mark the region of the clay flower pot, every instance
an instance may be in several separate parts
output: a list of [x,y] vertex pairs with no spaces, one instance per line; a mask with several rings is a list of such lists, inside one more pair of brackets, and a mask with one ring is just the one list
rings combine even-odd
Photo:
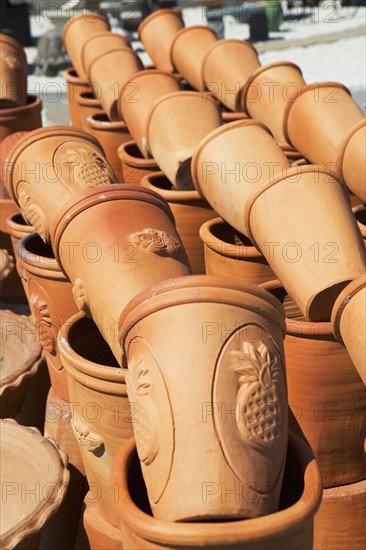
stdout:
[[163,172],[158,172],[149,174],[142,179],[141,184],[142,186],[153,190],[161,195],[168,203],[171,209],[175,219],[177,231],[181,238],[187,254],[192,270],[193,274],[205,274],[204,255],[203,246],[199,234],[200,227],[204,222],[213,218],[216,214],[205,200],[201,198],[196,190],[189,191],[177,190],[173,189],[172,185]]
[[81,79],[86,80],[88,75],[84,69],[82,54],[83,46],[88,39],[95,34],[111,30],[107,19],[102,15],[94,13],[83,13],[80,15],[74,16],[67,21],[63,29],[62,39],[73,66]]
[[334,324],[334,333],[337,339],[345,345],[361,379],[366,385],[366,366],[365,362],[366,348],[366,313],[364,308],[366,297],[366,276],[364,272],[352,281],[345,287],[339,295],[334,305],[332,313],[332,321]]
[[80,52],[84,75],[88,75],[89,69],[94,59],[112,50],[122,47],[131,47],[129,40],[124,36],[120,34],[109,31],[100,32],[92,35],[82,44],[81,53]]
[[290,428],[302,434],[310,445],[318,462],[324,487],[334,487],[361,481],[365,476],[364,448],[366,395],[364,386],[345,347],[338,342],[333,334],[332,322],[309,322],[305,320],[278,280],[262,285],[283,303],[286,316],[286,337],[284,342],[286,361],[286,373],[289,405],[299,426],[292,426],[290,416]]
[[152,172],[157,172],[160,170],[158,165],[155,160],[150,158],[146,159],[143,156],[140,150],[134,141],[131,141],[124,143],[118,148],[117,153],[120,161],[122,172],[122,181],[128,184],[139,185],[144,177]]
[[12,256],[10,255],[6,249],[0,249],[0,292],[2,289],[3,280],[7,278],[10,273],[11,273],[14,267],[14,260]]
[[71,423],[83,460],[90,488],[94,496],[98,511],[109,524],[119,527],[119,522],[114,506],[113,487],[110,486],[110,471],[113,458],[122,442],[130,438],[133,434],[132,425],[135,410],[131,411],[127,396],[124,372],[120,367],[93,321],[80,312],[67,320],[59,332],[58,346],[62,361],[67,373],[70,397],[70,401],[74,404]]
[[6,176],[7,186],[13,198],[21,208],[23,214],[45,242],[49,242],[50,236],[50,227],[57,212],[70,197],[80,194],[91,187],[116,181],[115,175],[103,156],[103,151],[97,141],[89,134],[80,130],[62,126],[55,126],[34,131],[19,140],[8,156],[9,169]]
[[[61,451],[52,440],[42,437],[41,433],[34,427],[24,427],[9,418],[0,422],[1,446],[0,460],[1,464],[0,471],[2,488],[9,487],[6,496],[2,503],[3,509],[3,515],[1,523],[0,544],[1,548],[38,548],[42,529],[51,516],[58,510],[64,498],[67,489],[69,478],[69,472],[67,468],[67,456]],[[28,492],[22,494],[21,487]]]
[[199,143],[195,150],[191,165],[192,178],[199,193],[206,198],[216,212],[236,230],[248,236],[247,228],[243,228],[243,217],[244,207],[250,196],[268,182],[288,168],[288,160],[276,143],[267,128],[260,122],[249,120],[242,120],[223,125],[210,133]]
[[11,216],[6,220],[6,224],[8,228],[10,236],[16,262],[16,268],[22,283],[25,294],[29,303],[28,287],[25,280],[23,276],[23,272],[20,268],[19,260],[17,254],[17,245],[19,240],[33,232],[34,232],[34,228],[25,220],[21,213],[16,213]]
[[41,115],[42,107],[42,100],[36,96],[28,95],[27,98],[26,104],[21,106],[4,109],[0,109],[0,139],[1,143],[8,135],[21,131],[30,131],[42,127],[42,121]]
[[[69,115],[71,126],[82,129],[81,113],[79,111],[78,97],[83,93],[92,93],[92,88],[87,78],[81,78],[73,67],[72,67],[63,71],[63,75],[66,81],[66,88],[68,104]],[[95,94],[98,98],[100,95],[100,90]]]
[[120,116],[126,123],[134,140],[145,158],[152,157],[147,149],[146,136],[146,122],[152,106],[156,100],[165,95],[171,93],[181,90],[181,86],[178,80],[171,74],[163,71],[155,70],[144,70],[134,75],[124,86],[120,92],[118,100],[118,108]]
[[229,109],[233,111],[241,111],[240,105],[242,92],[243,87],[250,76],[260,65],[257,52],[253,46],[248,42],[234,39],[223,39],[214,43],[208,51],[202,63],[202,76],[206,90],[219,100],[224,105]]
[[[111,481],[120,489],[120,497],[115,504],[121,520],[123,548],[138,550],[149,547],[159,549],[168,548],[177,550],[184,549],[217,548],[249,550],[272,550],[277,547],[286,550],[313,549],[313,531],[314,515],[319,507],[322,493],[320,474],[315,460],[308,446],[290,431],[288,445],[287,458],[279,511],[268,516],[240,521],[215,522],[170,522],[153,518],[145,495],[145,489],[138,462],[135,443],[133,439],[120,448],[114,459]],[[203,494],[207,502],[212,496],[206,493],[221,489],[212,486]]]
[[[222,124],[221,114],[217,104],[211,97],[204,98],[197,92],[189,92],[183,91],[166,95],[155,102],[150,112],[146,125],[147,146],[152,153],[159,166],[174,186],[179,189],[194,189],[190,173],[191,159],[197,145],[206,135]],[[171,134],[174,127],[174,135]]]
[[305,85],[300,68],[293,63],[287,62],[276,62],[260,67],[253,72],[244,86],[242,100],[242,109],[249,114],[251,118],[263,122],[271,131],[274,137],[277,142],[284,142],[285,138],[283,132],[283,118],[285,109],[292,95],[302,89]]
[[93,90],[81,92],[77,95],[76,99],[78,106],[80,121],[80,128],[85,131],[89,131],[89,125],[86,119],[96,114],[104,113],[99,99],[94,95]]
[[360,230],[366,246],[366,206],[364,205],[360,205],[353,207],[352,210],[355,216]]
[[1,81],[0,104],[1,109],[12,107],[17,107],[25,105],[27,98],[27,61],[25,53],[21,45],[12,37],[4,34],[0,34],[0,67]]
[[214,31],[209,27],[202,25],[198,25],[181,29],[175,36],[171,46],[170,55],[172,64],[175,70],[181,74],[193,88],[200,91],[204,91],[204,86],[202,72],[202,63],[211,45],[217,41],[217,37]]
[[176,33],[184,27],[184,22],[180,11],[169,9],[161,9],[155,11],[145,18],[139,26],[138,31],[139,38],[143,44],[145,49],[152,60],[156,68],[169,72],[174,71],[170,58],[170,49]]
[[123,174],[118,155],[118,149],[121,144],[131,141],[131,135],[124,121],[110,121],[107,115],[102,111],[90,116],[87,120],[88,130],[90,134],[96,138],[102,147],[105,153],[105,157],[115,174],[118,181],[123,181]]
[[122,550],[121,533],[120,528],[112,525],[100,514],[97,502],[96,503],[97,496],[96,492],[93,490],[86,495],[85,502],[85,508],[82,519],[83,524],[80,531],[85,530],[88,540],[85,546],[79,546],[82,548],[88,548],[88,545],[95,550]]
[[204,255],[206,274],[244,281],[258,285],[264,282],[272,280],[274,275],[269,265],[263,255],[253,245],[248,238],[236,231],[220,218],[217,217],[206,222],[200,227],[199,234],[204,246]]
[[42,348],[36,336],[35,328],[32,322],[27,316],[14,314],[10,311],[2,310],[0,318],[1,337],[2,347],[2,361],[0,383],[0,418],[7,418],[13,417],[20,411],[27,392],[29,378],[35,376],[38,370],[42,360]]
[[336,164],[338,167],[341,176],[351,192],[357,196],[364,202],[366,202],[366,151],[366,118],[357,123],[344,138],[338,150]]
[[304,155],[309,161],[326,166],[334,173],[342,176],[352,192],[366,202],[366,197],[362,182],[365,178],[365,123],[363,111],[352,98],[348,89],[340,83],[330,82],[309,84],[294,95],[287,105],[284,113],[283,128],[285,139]]
[[137,72],[143,69],[143,65],[140,59],[133,49],[129,47],[119,47],[100,55],[92,60],[89,67],[88,78],[92,85],[96,95],[100,92],[100,100],[104,110],[107,114],[111,121],[121,120],[117,107],[118,98],[120,91],[125,85],[128,80]]
[[[119,336],[128,369],[126,376],[129,401],[138,406],[134,428],[139,457],[154,517],[167,521],[214,520],[251,518],[272,513],[277,510],[287,447],[287,395],[282,348],[284,332],[283,308],[278,301],[257,286],[219,278],[200,275],[167,280],[143,291],[132,300],[121,314],[119,325]],[[232,487],[238,484],[238,492],[223,501],[220,490],[206,502],[202,498],[202,488],[209,479],[210,485]],[[195,374],[194,389],[188,383],[188,363]],[[231,410],[231,414],[223,417],[215,412]],[[155,331],[157,326],[163,327],[164,338]],[[164,368],[174,362],[174,368]],[[164,432],[164,439],[158,436]]]
[[362,519],[365,515],[366,483],[364,480],[356,483],[327,489],[324,490],[321,505],[314,519],[314,548],[321,548],[327,550],[342,550],[346,548],[351,544],[353,550],[363,550],[365,543],[365,526]]
[[[69,202],[56,218],[52,232],[52,240],[56,258],[73,283],[73,293],[79,309],[91,315],[118,360],[120,360],[121,352],[115,330],[121,311],[131,298],[146,287],[171,277],[189,274],[190,270],[185,251],[175,228],[174,219],[169,207],[162,197],[151,191],[140,187],[121,184],[90,190],[81,197]],[[69,252],[70,242],[75,243],[72,256]]]

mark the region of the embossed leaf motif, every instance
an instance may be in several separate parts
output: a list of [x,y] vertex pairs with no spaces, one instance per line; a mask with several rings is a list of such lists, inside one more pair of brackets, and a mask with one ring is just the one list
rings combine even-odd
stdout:
[[39,206],[33,203],[30,196],[24,189],[20,188],[18,192],[18,200],[25,217],[44,241],[47,241],[49,235],[46,226],[44,215],[42,211]]
[[249,342],[244,342],[242,351],[230,352],[233,359],[232,368],[238,375],[239,386],[237,396],[237,401],[240,406],[241,415],[239,425],[239,429],[244,439],[249,440],[266,447],[270,446],[280,437],[281,415],[278,387],[280,376],[277,357],[272,354],[262,341],[258,347]]
[[53,325],[48,309],[47,304],[34,294],[32,294],[30,298],[30,304],[33,310],[35,316],[36,324],[37,329],[40,337],[42,347],[48,352],[52,354],[52,355],[56,355],[56,339],[57,333],[56,329]]
[[162,255],[175,255],[180,247],[180,243],[175,239],[167,234],[166,232],[159,230],[146,228],[143,231],[135,233],[130,236],[131,241],[152,252]]
[[91,433],[89,426],[76,418],[73,418],[71,423],[74,434],[78,442],[83,446],[90,452],[96,452],[101,450],[104,445],[103,439],[96,433]]
[[112,179],[111,174],[107,165],[103,158],[95,152],[82,148],[77,149],[68,149],[64,157],[64,163],[72,167],[71,181],[75,178],[82,187],[89,188],[101,185],[111,184]]
[[158,434],[152,412],[153,402],[150,397],[151,387],[151,380],[148,366],[145,362],[144,358],[140,357],[137,361],[133,361],[129,366],[129,370],[126,376],[127,389],[130,403],[135,406],[137,422],[134,423],[134,430],[139,458],[146,465],[150,465],[154,460],[158,452]]

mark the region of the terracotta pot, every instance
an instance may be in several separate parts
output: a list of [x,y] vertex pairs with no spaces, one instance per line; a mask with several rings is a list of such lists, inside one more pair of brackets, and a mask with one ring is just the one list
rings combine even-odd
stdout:
[[134,75],[125,85],[121,90],[118,100],[118,109],[120,116],[126,123],[134,140],[145,158],[151,157],[151,153],[147,150],[146,135],[146,123],[151,108],[155,101],[166,94],[176,92],[180,90],[181,86],[178,79],[171,74],[163,71],[153,70],[144,70]]
[[248,119],[248,115],[246,113],[232,112],[222,110],[221,112],[222,116],[223,124],[224,124],[237,121],[244,120]]
[[355,550],[363,550],[365,546],[366,536],[365,522],[363,520],[365,516],[366,488],[366,481],[364,480],[357,483],[343,486],[326,489],[323,492],[323,496],[321,505],[314,519],[314,548],[319,548],[326,550],[346,550],[351,546]]
[[28,95],[26,105],[4,109],[0,109],[0,140],[1,142],[8,136],[13,133],[20,131],[29,131],[42,127],[42,121],[41,115],[42,107],[42,100],[36,96]]
[[248,238],[234,230],[233,228],[221,219],[217,217],[208,221],[201,226],[199,232],[200,237],[204,245],[204,256],[206,271],[207,275],[219,276],[249,282],[258,285],[264,282],[272,280],[274,276],[273,272],[263,255],[255,248]]
[[[118,360],[120,360],[121,352],[115,330],[121,311],[131,298],[146,287],[171,277],[189,274],[190,270],[185,251],[175,228],[173,215],[164,199],[152,191],[140,187],[122,184],[113,186],[106,186],[91,190],[82,197],[69,202],[55,220],[52,233],[52,240],[56,258],[73,283],[73,291],[79,310],[90,313]],[[72,242],[73,254],[68,253]]]
[[0,105],[1,109],[23,106],[27,100],[27,61],[25,53],[21,45],[12,37],[4,34],[0,34],[0,66],[1,80]]
[[154,159],[145,159],[134,141],[129,141],[131,142],[124,143],[118,148],[117,152],[121,165],[123,177],[121,180],[128,184],[140,185],[143,177],[150,174],[152,172],[159,172],[159,167]]
[[[204,98],[197,92],[186,92],[182,91],[166,95],[155,102],[150,112],[146,125],[147,146],[153,155],[161,169],[175,187],[186,190],[194,189],[190,173],[191,158],[198,143],[209,133],[222,124],[221,113],[215,101],[210,97]],[[174,135],[171,134],[174,127]]]
[[96,114],[99,114],[103,112],[103,110],[99,99],[95,96],[93,91],[86,91],[78,94],[76,99],[78,106],[79,113],[80,119],[80,128],[85,131],[89,131],[89,125],[87,121],[87,118]]
[[204,91],[204,86],[202,72],[202,67],[203,61],[211,45],[217,41],[217,37],[214,31],[209,27],[202,25],[198,25],[181,29],[175,36],[171,46],[170,55],[172,64],[175,70],[181,74],[193,88],[200,91]]
[[123,548],[127,550],[138,550],[142,548],[173,549],[225,548],[247,550],[272,550],[277,547],[286,550],[313,549],[313,520],[320,503],[322,491],[320,474],[316,462],[307,445],[290,432],[286,464],[279,511],[265,517],[234,521],[212,523],[208,522],[176,523],[159,520],[152,517],[145,494],[145,489],[140,470],[134,440],[129,441],[118,452],[114,460],[111,481],[121,489],[120,497],[116,505],[121,521]]
[[200,194],[206,198],[216,212],[238,231],[248,236],[248,228],[243,227],[243,217],[244,207],[250,196],[268,182],[285,171],[289,167],[287,158],[275,142],[267,128],[261,123],[250,120],[241,120],[224,125],[211,132],[197,146],[193,157],[191,170],[194,183]]
[[91,187],[116,181],[115,175],[103,156],[103,150],[97,141],[88,133],[61,125],[32,131],[19,141],[8,156],[9,167],[6,180],[7,186],[13,198],[21,208],[24,215],[45,242],[49,242],[50,236],[50,227],[57,212],[70,197],[80,194]]
[[355,216],[360,230],[366,246],[366,206],[364,205],[360,205],[353,207],[352,210]]
[[94,57],[89,67],[89,71],[88,76],[96,95],[100,94],[100,100],[104,110],[107,114],[111,121],[121,120],[117,108],[118,98],[120,91],[131,77],[137,72],[143,69],[143,65],[140,59],[133,49],[129,47],[119,47],[102,54],[98,57]]
[[224,105],[229,109],[233,111],[241,111],[240,105],[242,92],[243,87],[250,76],[260,65],[257,52],[249,42],[235,39],[223,39],[214,43],[208,51],[202,63],[202,77],[205,85],[205,89],[212,94]]
[[95,503],[99,513],[109,523],[119,528],[118,518],[113,505],[114,498],[113,491],[109,481],[111,464],[114,456],[122,442],[130,438],[132,434],[133,411],[128,402],[124,373],[116,361],[94,322],[82,313],[78,313],[69,319],[60,330],[58,344],[63,364],[67,372],[70,400],[73,405],[71,425],[79,445],[90,488],[95,495]]
[[51,381],[54,392],[64,400],[68,402],[69,398],[67,386],[66,374],[61,362],[56,343],[58,331],[65,322],[73,315],[79,311],[73,296],[71,283],[61,270],[54,256],[51,246],[44,243],[36,233],[32,233],[20,240],[17,246],[18,268],[27,289],[29,297],[29,303],[44,352],[48,367]]
[[366,298],[366,276],[364,272],[352,281],[345,287],[339,295],[334,305],[332,313],[332,321],[334,324],[334,333],[337,339],[345,345],[361,379],[366,385],[366,366],[365,362],[366,350],[366,312],[364,307]]
[[366,202],[366,186],[365,184],[366,178],[366,119],[365,118],[357,124],[350,131],[343,140],[338,150],[336,164],[339,168],[341,176],[351,192],[360,198],[364,202]]
[[[121,314],[119,325],[119,336],[128,368],[126,376],[129,400],[138,407],[134,429],[142,469],[154,517],[167,521],[216,520],[247,518],[268,514],[277,511],[287,445],[287,398],[282,342],[284,331],[283,308],[277,300],[256,286],[203,275],[167,280],[143,291],[132,300]],[[202,489],[208,480],[211,486],[238,487],[238,492],[223,501],[219,490],[205,502],[202,498]],[[191,384],[186,384],[189,364],[195,374],[194,391]],[[215,412],[215,406],[224,413],[224,418]],[[155,330],[157,326],[164,327],[160,333]],[[196,445],[188,444],[193,440],[201,443]],[[173,362],[174,369],[165,369]],[[271,334],[264,328],[270,325]],[[158,435],[164,432],[164,440]]]
[[[310,161],[326,166],[333,173],[338,174],[340,167],[336,165],[338,152],[343,140],[355,126],[365,118],[361,109],[352,98],[348,89],[340,83],[332,82],[324,82],[311,84],[304,87],[295,94],[287,104],[284,112],[283,125],[283,131],[286,141],[290,143]],[[360,151],[360,160],[362,160],[364,152]]]
[[118,181],[123,181],[123,173],[117,151],[121,144],[131,141],[131,135],[124,121],[119,121],[111,122],[106,114],[102,111],[91,116],[87,120],[88,130],[99,142],[104,150],[106,159],[114,172]]
[[120,34],[109,31],[106,31],[91,35],[82,45],[80,55],[84,74],[88,76],[89,69],[94,59],[112,50],[122,47],[131,47],[129,40],[124,36]]
[[90,37],[98,33],[109,31],[110,27],[107,18],[99,14],[90,12],[75,16],[74,16],[67,21],[63,29],[62,35],[62,39],[73,66],[79,75],[83,80],[87,80],[87,74],[84,69],[82,56],[83,46]]
[[106,521],[99,511],[96,501],[98,497],[97,492],[92,490],[87,495],[85,499],[86,506],[83,516],[83,526],[86,532],[89,546],[94,550],[122,550],[121,531],[119,527],[115,527]]
[[0,318],[2,349],[2,359],[0,389],[0,418],[7,418],[14,417],[20,410],[27,392],[28,383],[28,379],[34,376],[37,372],[42,360],[42,349],[36,336],[35,332],[35,328],[32,322],[27,316],[14,314],[10,311],[2,310]]
[[289,404],[298,424],[298,429],[290,424],[290,428],[303,434],[310,445],[318,462],[324,487],[332,487],[358,482],[366,476],[364,442],[366,427],[366,421],[364,413],[366,406],[366,396],[364,386],[345,347],[338,343],[333,334],[331,322],[314,323],[305,320],[278,280],[262,285],[283,303],[286,315],[286,328],[285,349]]
[[[83,93],[92,93],[92,88],[87,78],[81,78],[73,67],[72,67],[63,71],[63,75],[66,81],[66,87],[70,122],[72,127],[78,128],[82,129],[82,125],[81,114],[79,110],[78,97]],[[99,93],[95,92],[96,97],[100,97],[100,91],[98,90]]]
[[161,195],[168,203],[171,209],[175,219],[177,231],[181,238],[191,266],[193,274],[205,274],[204,253],[203,246],[199,235],[199,231],[202,223],[213,218],[216,214],[205,200],[201,198],[196,190],[190,191],[176,190],[172,188],[172,185],[162,171],[156,173],[152,173],[144,177],[141,182],[142,186],[153,190]]
[[[16,267],[18,271],[19,261],[17,255],[17,244],[21,238],[33,232],[34,232],[34,228],[25,220],[21,213],[17,213],[7,218],[6,223],[10,236],[13,250],[16,261]],[[24,292],[27,298],[28,304],[29,302],[28,288],[25,279],[22,278],[23,273],[21,269],[18,273],[23,286]]]
[[153,12],[141,22],[138,28],[138,32],[139,38],[143,44],[145,49],[155,65],[158,69],[170,72],[174,71],[170,58],[170,49],[176,33],[184,27],[184,23],[181,12],[173,9],[161,9]]
[[7,278],[12,271],[14,267],[14,258],[10,255],[6,249],[0,249],[0,292],[2,289],[3,280]]
[[67,457],[56,445],[53,441],[43,437],[35,427],[22,427],[12,419],[5,419],[0,422],[1,444],[1,452],[0,456],[1,464],[1,485],[4,492],[2,501],[3,515],[1,523],[0,544],[2,548],[38,548],[42,528],[49,519],[59,508],[65,495],[69,479],[69,473],[67,467]]
[[298,66],[293,63],[287,62],[275,62],[258,68],[251,75],[244,86],[242,98],[242,108],[249,114],[251,118],[261,121],[270,129],[276,141],[281,142],[285,141],[283,130],[283,118],[285,109],[291,97],[296,91],[300,91],[305,85],[301,70]]

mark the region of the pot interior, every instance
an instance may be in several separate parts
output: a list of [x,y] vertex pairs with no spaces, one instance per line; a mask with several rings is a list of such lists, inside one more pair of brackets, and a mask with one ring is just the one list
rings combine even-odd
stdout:
[[123,148],[125,148],[125,152],[130,156],[134,158],[146,160],[139,149],[135,143],[129,143]]
[[102,336],[97,326],[93,320],[87,317],[83,317],[71,325],[68,335],[68,341],[73,351],[86,360],[101,365],[116,368],[120,368],[119,365],[111,351],[110,348]]
[[278,299],[283,305],[285,312],[286,318],[290,319],[294,319],[300,321],[306,321],[304,316],[296,304],[288,294],[284,288],[280,286],[273,288],[265,289]]
[[55,257],[51,245],[44,243],[40,236],[37,233],[36,235],[32,235],[28,238],[24,244],[26,251],[32,254],[43,257],[51,259],[55,259]]
[[210,230],[213,235],[220,240],[228,244],[238,246],[253,247],[253,243],[251,242],[249,238],[237,231],[228,224],[223,221],[211,225]]
[[366,226],[366,207],[362,208],[361,208],[353,212],[359,224]]
[[30,227],[31,225],[23,216],[21,213],[19,213],[12,216],[12,221],[17,224],[19,225],[26,226]]

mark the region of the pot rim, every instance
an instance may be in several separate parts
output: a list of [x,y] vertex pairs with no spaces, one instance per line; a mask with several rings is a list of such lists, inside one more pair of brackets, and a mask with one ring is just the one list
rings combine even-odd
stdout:
[[300,67],[294,63],[289,61],[276,61],[278,62],[273,62],[265,65],[259,66],[249,77],[245,84],[241,90],[241,97],[240,101],[241,107],[245,113],[249,114],[247,107],[247,97],[250,86],[259,75],[267,71],[277,67],[288,66],[294,68],[298,70],[302,77],[302,72]]
[[80,53],[80,58],[82,67],[86,75],[87,71],[85,65],[85,61],[84,57],[85,53],[85,49],[86,45],[93,41],[94,39],[98,39],[102,36],[106,36],[121,37],[124,42],[126,47],[128,47],[132,48],[132,47],[127,37],[118,33],[117,33],[110,30],[106,31],[101,31],[97,33],[91,35],[82,45],[82,47]]
[[136,52],[130,47],[124,46],[119,48],[114,48],[108,51],[98,55],[94,57],[92,61],[89,66],[87,76],[89,82],[92,82],[91,73],[93,67],[97,62],[106,57],[117,52],[127,53],[131,56],[135,58],[140,66],[140,69],[136,69],[136,73],[143,69],[143,65],[141,60]]
[[[202,103],[202,94],[198,91],[191,91],[182,90],[175,92],[166,94],[161,97],[154,102],[151,108],[147,117],[145,126],[146,130],[146,141],[148,149],[151,150],[150,143],[149,135],[150,131],[150,127],[153,116],[157,108],[163,103],[170,100],[173,100],[178,97],[189,98],[194,98],[198,100]],[[217,108],[217,102],[209,95],[205,97],[205,102],[210,101]],[[221,117],[221,111],[220,114]]]
[[[98,107],[102,108],[101,104],[99,99],[95,97],[93,90],[92,89],[88,91],[83,90],[82,92],[77,93],[76,98],[76,100],[79,106],[84,107]],[[84,97],[87,94],[92,94],[93,96],[94,97],[88,99]]]
[[[26,220],[21,212],[17,212],[12,214],[6,218],[5,222],[10,231],[11,236],[18,239],[23,238],[18,236],[20,233],[23,237],[30,233],[34,232],[33,226],[27,223]],[[21,215],[25,223],[24,224],[16,222],[14,218]],[[29,230],[24,230],[25,227]]]
[[162,196],[155,192],[137,185],[118,183],[111,184],[98,186],[90,189],[80,196],[75,196],[65,203],[56,215],[51,228],[52,244],[56,260],[61,271],[68,277],[66,272],[63,267],[61,258],[59,252],[59,247],[62,236],[67,227],[78,215],[87,210],[106,202],[126,200],[134,200],[146,202],[162,209],[171,219],[175,228],[175,219],[169,206]]
[[146,17],[141,22],[137,30],[138,36],[141,42],[143,42],[141,39],[141,33],[148,23],[150,23],[154,19],[158,18],[160,16],[169,14],[175,16],[180,19],[184,27],[184,22],[181,10],[176,8],[162,8],[154,11]]
[[201,198],[201,197],[196,190],[175,190],[172,185],[172,189],[162,189],[154,185],[151,181],[155,178],[161,177],[165,177],[169,181],[167,177],[163,171],[157,171],[145,175],[141,180],[141,186],[145,188],[151,189],[162,196],[167,202],[176,202],[178,203],[184,201],[184,202],[189,201],[195,202],[205,200],[205,203],[208,204],[206,200]]
[[[118,334],[121,345],[122,354],[125,354],[125,341],[130,330],[140,321],[150,315],[167,308],[192,303],[210,303],[231,305],[257,312],[264,317],[278,324],[285,336],[284,308],[280,301],[262,288],[253,284],[226,278],[206,275],[188,275],[165,280],[144,290],[136,295],[125,307],[121,312],[118,324]],[[262,303],[258,307],[258,300]]]
[[[218,226],[227,225],[231,227],[222,217],[216,217],[202,224],[199,231],[199,235],[203,243],[217,254],[229,258],[243,260],[255,258],[264,258],[263,254],[253,245],[252,246],[244,245],[241,246],[226,242],[213,234],[211,230],[213,226]],[[229,244],[232,248],[223,252],[223,248],[222,245],[226,245]],[[212,247],[213,243],[219,246],[219,251]]]
[[[6,391],[14,389],[20,386],[24,380],[33,376],[37,373],[39,367],[43,359],[42,347],[40,342],[35,339],[30,348],[27,359],[22,363],[20,367],[4,378],[0,378],[0,396],[2,396]],[[27,331],[35,333],[35,326],[30,317],[16,314],[9,310],[1,310],[1,324],[6,321],[6,319],[19,323],[19,322],[24,323],[27,327]]]
[[110,30],[110,25],[107,18],[101,14],[90,11],[86,13],[82,13],[78,15],[74,15],[68,19],[63,28],[62,35],[62,41],[66,46],[66,37],[71,27],[73,27],[75,22],[79,22],[82,18],[84,20],[86,15],[87,16],[92,16],[95,20],[99,20],[104,21],[107,25]]
[[341,334],[340,327],[341,318],[344,310],[348,304],[357,293],[362,290],[366,287],[366,273],[361,274],[361,275],[354,279],[342,290],[334,304],[332,311],[331,318],[331,322],[333,326],[334,335],[338,341],[342,344],[344,344]]
[[231,129],[239,127],[256,126],[263,129],[271,136],[273,136],[269,129],[262,122],[252,119],[244,119],[224,124],[215,129],[208,134],[200,141],[196,147],[192,157],[191,168],[191,174],[193,182],[198,192],[202,198],[205,198],[199,183],[197,175],[198,171],[198,159],[203,149],[218,137],[225,133],[230,132]]
[[[29,241],[39,238],[43,244],[45,244],[37,232],[33,231],[20,239],[17,244],[16,252],[21,263],[26,266],[27,271],[38,274],[40,270],[45,270],[48,272],[55,272],[55,275],[59,275],[61,270],[55,258],[52,258],[44,256],[28,251],[26,247]],[[65,278],[63,274],[61,278]]]
[[[10,152],[6,160],[11,165],[15,166],[19,157],[24,151],[27,148],[35,143],[37,144],[42,140],[51,137],[66,137],[71,139],[77,137],[81,138],[90,142],[98,148],[104,157],[104,152],[99,142],[89,133],[77,128],[59,125],[60,126],[43,127],[30,131],[17,142]],[[9,171],[6,176],[6,184],[9,189],[11,197],[18,206],[20,206],[17,197],[13,188],[13,171]]]
[[5,121],[13,116],[19,117],[23,116],[23,111],[32,110],[41,110],[42,106],[42,102],[41,98],[35,95],[29,94],[27,96],[27,101],[25,105],[18,106],[5,109],[0,109],[0,121]]
[[144,69],[137,72],[133,75],[125,82],[120,91],[118,95],[117,104],[117,108],[118,112],[122,119],[124,119],[123,109],[123,105],[125,105],[123,101],[123,96],[127,89],[126,88],[131,82],[135,82],[137,79],[151,76],[160,75],[168,77],[176,82],[181,90],[182,88],[181,84],[179,80],[175,75],[177,73],[170,73],[166,71],[159,69]]
[[117,152],[119,159],[124,162],[129,166],[140,169],[149,169],[153,170],[159,169],[158,165],[154,158],[146,158],[134,157],[127,152],[126,151],[126,147],[133,145],[138,149],[138,147],[135,141],[131,140],[123,143],[118,147]]
[[184,27],[178,31],[173,40],[170,50],[170,60],[173,67],[176,72],[177,68],[174,62],[174,49],[176,46],[176,44],[180,37],[184,34],[186,34],[190,32],[198,30],[202,30],[206,33],[211,34],[216,38],[216,41],[218,38],[216,33],[212,28],[205,25],[193,25],[188,27]]
[[19,433],[21,441],[25,441],[26,437],[30,437],[36,442],[37,446],[41,444],[43,447],[43,455],[45,449],[51,460],[58,464],[59,468],[58,478],[56,483],[51,483],[53,486],[52,492],[37,505],[35,509],[12,528],[6,532],[0,535],[0,544],[8,548],[14,548],[23,540],[41,529],[49,517],[55,513],[64,499],[70,478],[70,474],[68,468],[68,459],[66,453],[59,448],[55,440],[43,436],[37,428],[19,425],[14,419],[6,419],[0,421],[11,429],[24,431]]
[[[127,370],[119,366],[115,367],[100,364],[87,359],[77,353],[71,346],[69,336],[72,329],[76,324],[83,320],[89,318],[82,312],[78,312],[69,318],[61,327],[57,336],[57,345],[60,356],[66,360],[63,363],[64,367],[73,378],[77,378],[78,381],[86,385],[83,375],[88,377],[88,381],[87,386],[94,389],[102,390],[109,392],[126,394],[126,389],[123,385],[125,381],[124,377]],[[116,384],[123,386],[116,388]],[[96,324],[95,325],[97,330],[99,330]]]
[[[299,337],[304,335],[313,338],[315,334],[318,338],[321,336],[328,337],[333,336],[333,325],[331,321],[322,321],[318,322],[312,321],[302,320],[285,317],[286,327],[286,334]],[[283,289],[288,297],[288,293],[279,279],[276,279],[259,284],[259,286],[269,291],[277,289]]]
[[[78,86],[83,86],[88,87],[92,90],[90,83],[88,80],[83,80],[78,74],[76,70],[73,66],[72,66],[62,71],[63,76],[68,84]],[[74,71],[75,75],[70,74]]]
[[[101,111],[93,114],[86,118],[86,122],[88,123],[90,127],[96,130],[102,131],[115,130],[126,130],[127,126],[123,120],[115,121],[111,121],[105,111]],[[106,116],[108,119],[108,121],[99,121],[94,118],[100,116]]]
[[283,135],[289,144],[293,145],[289,135],[288,130],[289,120],[293,106],[297,103],[301,96],[305,95],[307,92],[312,91],[316,89],[320,89],[323,87],[330,86],[334,88],[339,88],[346,92],[351,96],[351,92],[346,86],[341,83],[332,81],[324,81],[305,85],[301,90],[294,93],[287,102],[284,111],[283,115],[282,130]]
[[[128,489],[128,470],[136,451],[135,437],[130,439],[116,452],[111,471],[111,481],[124,488],[126,498],[119,499],[115,504],[116,510],[124,525],[139,537],[161,545],[179,544],[182,548],[186,546],[202,546],[209,543],[216,547],[223,546],[227,548],[229,544],[246,539],[256,541],[264,537],[271,537],[275,532],[280,532],[286,524],[289,531],[300,525],[316,513],[321,503],[322,491],[322,484],[318,465],[309,447],[296,435],[289,430],[289,443],[298,460],[298,469],[302,470],[301,474],[304,482],[304,487],[301,497],[292,505],[284,509],[269,515],[256,518],[218,523],[168,522],[156,519],[139,509],[130,496]],[[316,486],[315,494],[310,488]],[[122,468],[125,463],[126,467]]]
[[347,148],[352,137],[361,129],[366,126],[366,116],[356,124],[344,137],[338,149],[336,156],[336,162],[335,162],[339,175],[344,182],[343,170],[343,166],[344,156]]

